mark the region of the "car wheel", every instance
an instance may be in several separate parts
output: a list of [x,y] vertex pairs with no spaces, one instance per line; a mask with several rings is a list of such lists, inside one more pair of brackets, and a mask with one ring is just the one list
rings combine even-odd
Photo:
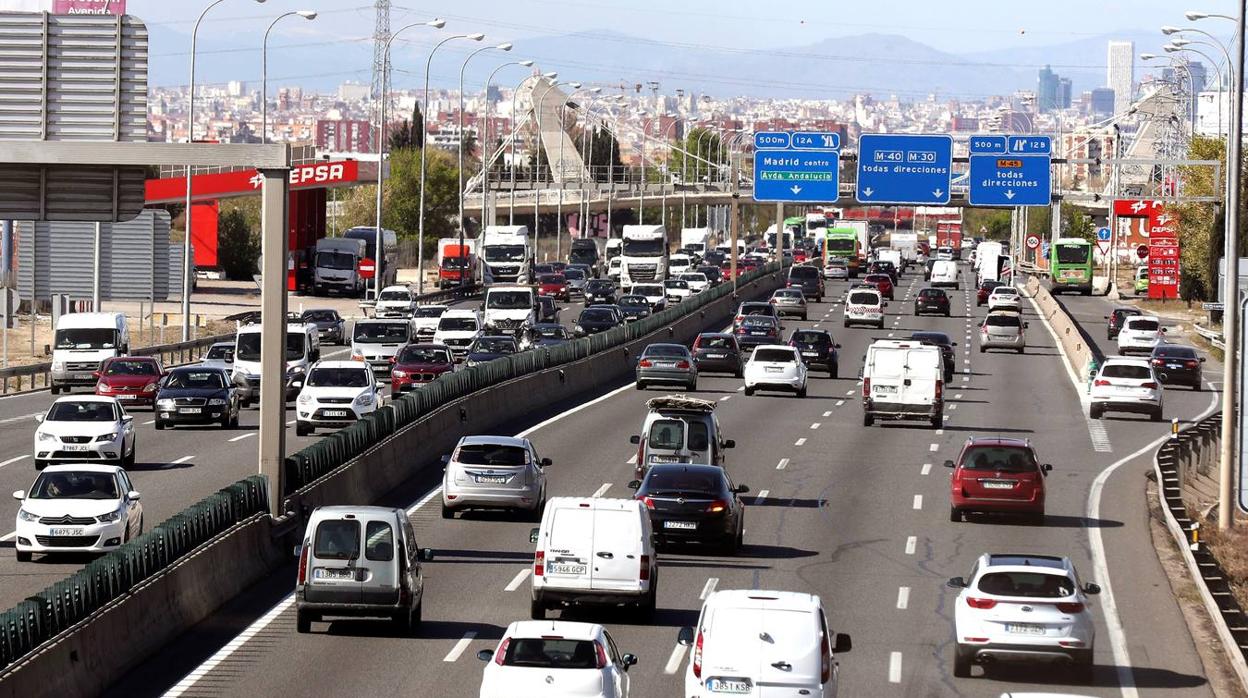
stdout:
[[637,390],[645,390],[645,385],[643,381],[637,380],[635,385]]
[[972,659],[970,653],[964,650],[959,646],[955,646],[954,667],[954,676],[958,678],[971,678]]
[[1044,512],[1039,512],[1037,513],[1032,513],[1027,516],[1027,521],[1030,525],[1037,526],[1045,526],[1046,517]]
[[744,374],[743,370],[744,369],[739,367],[736,371],[734,375],[736,379],[742,379]]
[[1200,392],[1204,389],[1199,379],[1191,384],[1191,388],[1196,392]]
[[1089,413],[1089,418],[1099,420],[1103,418],[1104,410],[1104,406],[1099,404],[1090,404]]
[[157,430],[162,430],[166,428],[166,424],[161,420],[158,419],[154,421],[154,428]]
[[687,384],[687,388],[689,392],[697,392],[697,380],[695,379]]
[[311,426],[301,421],[296,421],[296,432],[297,436],[306,436],[310,434],[313,430]]
[[532,620],[544,620],[546,616],[546,609],[544,603],[539,599],[531,599],[530,610],[530,616]]
[[296,618],[297,620],[297,632],[301,634],[305,634],[310,632],[312,619],[309,612],[301,610],[297,610]]
[[454,510],[448,506],[443,502],[441,505],[441,517],[444,519],[455,519],[455,514]]
[[50,393],[53,395],[57,395],[61,392],[61,388],[54,384],[50,388]]
[[750,386],[746,386],[743,392],[745,396],[752,396],[756,390]]
[[137,442],[133,445],[129,454],[128,455],[124,454],[124,441],[123,443],[123,455],[121,459],[121,467],[124,469],[132,469],[135,463],[137,455]]
[[920,315],[920,311],[916,305],[913,310],[913,315],[916,316],[916,317]]
[[981,353],[985,353],[987,348],[981,345],[979,348],[979,352]]
[[849,328],[850,326],[850,322],[847,320],[846,319],[843,323],[843,325],[845,328]]
[[830,363],[828,368],[829,378],[833,379],[837,379],[839,376],[839,367],[837,362]]
[[1020,355],[1025,353],[1025,348],[1023,347],[1021,347],[1017,349],[1017,353],[1020,354]]
[[931,417],[930,424],[933,429],[940,429],[943,425],[943,416],[941,413]]
[[657,579],[652,579],[649,592],[643,600],[638,605],[638,609],[644,620],[649,620],[654,617],[657,607]]
[[1151,421],[1155,422],[1159,422],[1163,420],[1163,415],[1162,410],[1159,409],[1150,414]]
[[874,417],[868,413],[864,413],[863,418],[863,426],[868,427],[873,426],[874,422]]
[[962,522],[964,519],[963,512],[955,507],[951,506],[950,511],[949,517],[951,522]]
[[797,397],[800,398],[805,398],[807,395],[807,387],[803,385],[803,386],[796,391]]
[[946,318],[950,318],[951,316],[951,315],[950,311],[946,310],[944,314]]
[[231,417],[230,412],[227,408],[221,419],[220,426],[224,429],[230,427],[231,423]]

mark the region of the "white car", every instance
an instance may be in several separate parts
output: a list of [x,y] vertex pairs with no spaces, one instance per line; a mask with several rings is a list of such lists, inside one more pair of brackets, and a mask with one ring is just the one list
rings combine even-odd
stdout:
[[29,491],[18,490],[12,494],[21,504],[16,518],[15,547],[17,561],[29,561],[34,553],[103,552],[113,549],[141,534],[143,529],[143,511],[140,499],[124,469],[117,466],[98,464],[49,466],[40,473]]
[[1161,342],[1166,331],[1161,325],[1159,317],[1148,315],[1126,317],[1117,337],[1119,352],[1125,355],[1134,351],[1149,354]]
[[867,324],[882,329],[884,325],[884,309],[886,305],[881,294],[876,289],[857,288],[850,291],[846,298],[843,323],[844,327],[848,327],[852,324]]
[[706,275],[700,272],[691,272],[680,275],[680,279],[687,283],[692,293],[700,293],[709,287],[709,281]]
[[668,271],[669,277],[678,277],[691,269],[693,265],[693,260],[690,256],[682,254],[674,254],[669,257],[668,266]]
[[495,650],[480,650],[476,656],[486,663],[479,694],[480,698],[512,698],[516,696],[623,698],[629,695],[628,669],[638,662],[634,654],[621,654],[611,636],[601,624],[560,621],[518,621],[510,624]]
[[639,283],[632,286],[628,292],[631,295],[639,295],[645,297],[647,302],[650,306],[652,313],[658,313],[667,308],[668,302],[668,297],[667,290],[663,283]]
[[828,259],[823,268],[823,274],[824,278],[829,280],[833,279],[848,280],[850,277],[848,261],[843,258],[832,257]]
[[988,661],[1052,661],[1072,663],[1079,678],[1084,681],[1092,680],[1095,625],[1087,596],[1100,593],[1099,585],[1082,584],[1069,558],[1048,555],[984,554],[976,562],[969,580],[959,577],[948,580],[949,587],[961,590],[955,603],[955,640],[954,677],[969,678],[973,664]]
[[39,425],[34,436],[34,462],[37,470],[59,462],[113,462],[125,467],[133,466],[136,450],[136,440],[132,416],[127,414],[115,398],[83,395],[57,399],[45,414],[34,416]]
[[621,275],[622,261],[619,257],[615,257],[608,261],[607,270],[607,276],[614,281],[619,282]]
[[435,335],[440,317],[450,308],[445,305],[426,305],[416,307],[412,312],[412,322],[416,337],[423,341],[431,340]]
[[433,339],[434,343],[445,345],[450,348],[455,359],[459,361],[465,358],[470,347],[482,333],[483,324],[479,312],[474,310],[458,309],[450,309],[443,313],[439,320]]
[[663,285],[666,293],[666,297],[669,303],[680,303],[692,296],[692,290],[688,282],[678,278],[666,280]]
[[1015,310],[1021,312],[1022,307],[1021,302],[1021,296],[1018,290],[1011,286],[998,286],[992,290],[987,300],[987,305],[990,312],[994,310]]
[[408,287],[403,285],[383,287],[373,309],[377,318],[405,318],[410,317],[414,308],[413,295]]
[[377,410],[381,399],[380,388],[368,364],[362,361],[320,361],[313,365],[306,375],[296,402],[296,433],[300,436],[311,434],[319,427],[337,427],[346,426]]
[[766,389],[792,391],[799,397],[805,397],[807,393],[807,369],[798,349],[787,345],[765,345],[756,347],[744,367],[744,394],[750,396],[757,390]]
[[1117,411],[1149,414],[1153,421],[1161,421],[1163,413],[1163,387],[1147,358],[1108,357],[1100,367],[1091,387],[1089,416],[1094,419],[1100,419],[1106,411]]

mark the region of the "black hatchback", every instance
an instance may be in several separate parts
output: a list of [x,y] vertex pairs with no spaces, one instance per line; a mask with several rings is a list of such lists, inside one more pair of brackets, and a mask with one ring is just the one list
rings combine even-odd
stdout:
[[730,373],[738,378],[743,377],[743,371],[744,361],[740,347],[735,336],[727,333],[701,333],[694,341],[692,350],[699,372],[723,372]]
[[619,325],[617,314],[610,308],[589,307],[584,309],[578,317],[573,328],[574,333],[578,338],[607,331]]
[[955,368],[956,355],[954,349],[958,345],[944,332],[928,332],[913,332],[909,339],[924,344],[936,346],[940,348],[943,360],[943,379],[947,384],[952,380]]
[[805,329],[795,331],[790,335],[789,345],[797,348],[804,363],[809,367],[821,366],[827,370],[831,378],[837,378],[839,371],[839,349],[841,345],[835,342],[829,332],[822,330]]
[[725,470],[719,466],[691,464],[656,464],[650,466],[644,480],[630,482],[628,486],[637,490],[636,499],[641,501],[648,510],[655,536],[659,543],[706,543],[716,545],[726,552],[736,554],[743,543],[745,506],[738,495],[750,492],[746,485],[735,486]]
[[937,313],[942,314],[946,317],[950,317],[951,310],[949,297],[944,290],[935,288],[925,288],[920,290],[914,303],[914,315],[917,316],[928,313]]
[[1192,346],[1173,344],[1160,344],[1153,349],[1150,361],[1154,372],[1163,384],[1175,384],[1186,385],[1197,391],[1202,390],[1202,365],[1206,359],[1200,356]]
[[1103,316],[1107,321],[1107,337],[1110,341],[1116,339],[1125,322],[1126,318],[1134,316],[1139,316],[1143,314],[1141,310],[1134,308],[1121,307],[1114,309],[1109,315]]
[[643,296],[630,294],[621,296],[617,300],[617,304],[620,308],[626,322],[632,322],[646,318],[651,315],[651,310],[648,300]]
[[616,289],[614,283],[608,279],[589,279],[583,288],[583,293],[586,304],[595,304],[599,303],[612,304],[616,303]]

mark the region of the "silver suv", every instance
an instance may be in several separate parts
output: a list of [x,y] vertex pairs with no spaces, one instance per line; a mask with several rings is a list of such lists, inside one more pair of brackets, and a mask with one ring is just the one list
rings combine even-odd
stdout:
[[546,500],[546,477],[544,468],[552,464],[551,459],[539,457],[532,443],[527,439],[502,436],[482,436],[462,437],[453,452],[442,459],[445,466],[442,493],[442,518],[453,518],[456,511],[471,508],[512,509],[526,512],[533,521],[540,521]]
[[1017,312],[1007,311],[993,311],[988,314],[980,328],[980,352],[984,353],[988,349],[1011,349],[1021,354],[1025,352],[1025,330],[1028,326]]

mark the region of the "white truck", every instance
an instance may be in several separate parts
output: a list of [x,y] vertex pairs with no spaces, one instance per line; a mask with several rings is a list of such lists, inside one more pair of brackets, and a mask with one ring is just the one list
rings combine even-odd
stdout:
[[899,252],[901,256],[903,263],[907,265],[918,261],[918,236],[916,232],[896,231],[890,237],[890,248]]
[[985,281],[1001,281],[1000,274],[1002,266],[1002,261],[1005,257],[1003,246],[1000,242],[986,241],[978,244],[975,250],[975,260],[974,265],[977,282],[981,283]]
[[700,228],[682,228],[680,236],[681,244],[681,248],[698,255],[700,257],[705,257],[706,252],[711,249],[711,231],[709,227],[704,227]]
[[55,329],[51,372],[52,376],[51,393],[68,392],[72,386],[94,386],[97,381],[96,373],[104,360],[129,354],[129,335],[125,314],[113,312],[88,312],[61,314]]
[[313,273],[313,294],[319,296],[335,292],[347,295],[362,297],[368,283],[360,272],[360,263],[366,258],[368,246],[365,240],[357,238],[321,238],[316,244]]
[[485,297],[481,305],[485,330],[486,334],[517,334],[538,323],[540,311],[537,290],[532,286],[514,284],[510,285],[495,284],[486,289]]
[[533,257],[527,226],[487,226],[480,238],[480,256],[489,270],[493,283],[506,284],[526,284],[530,282]]
[[660,282],[666,279],[668,251],[665,228],[660,225],[625,225],[622,230],[621,269],[621,284],[626,288],[635,283],[644,282]]
[[939,347],[910,340],[877,340],[869,346],[864,360],[862,393],[864,426],[872,426],[876,419],[902,420],[907,419],[928,421],[934,430],[943,427],[943,358]]

